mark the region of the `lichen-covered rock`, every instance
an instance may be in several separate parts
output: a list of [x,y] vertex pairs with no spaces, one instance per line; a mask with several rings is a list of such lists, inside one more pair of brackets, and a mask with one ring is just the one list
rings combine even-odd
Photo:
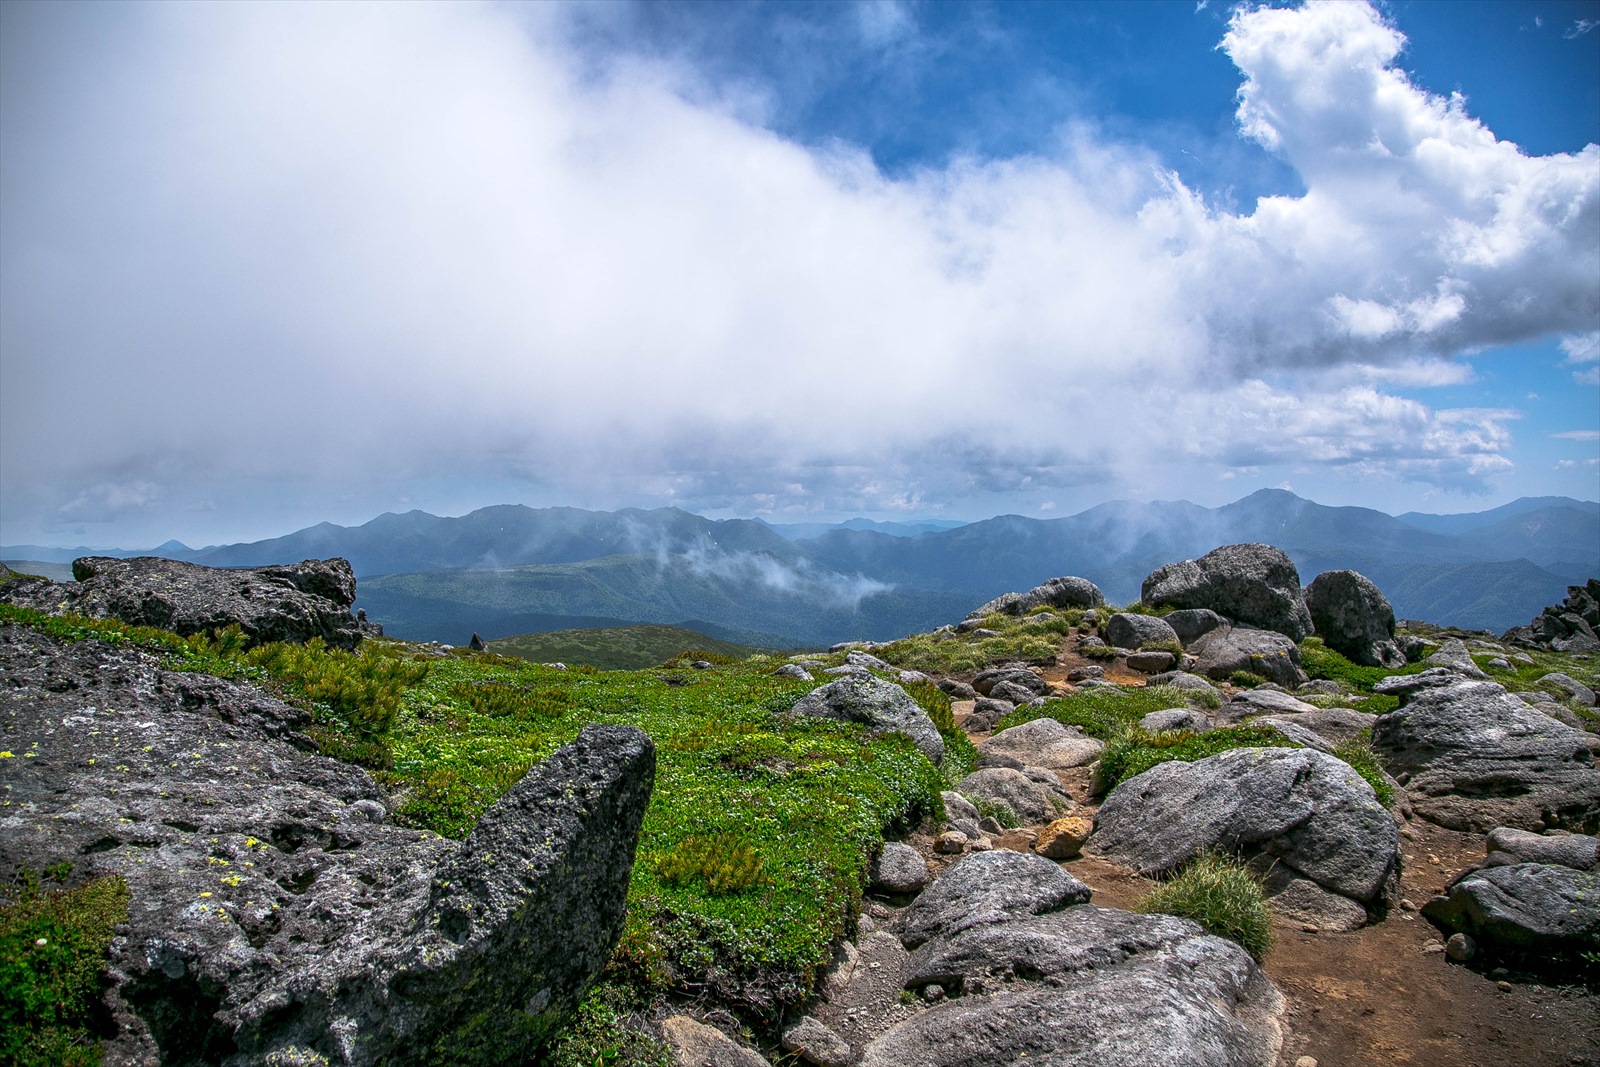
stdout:
[[1364,576],[1353,570],[1337,570],[1320,573],[1305,591],[1305,600],[1317,634],[1327,646],[1359,664],[1397,669],[1405,665],[1405,658],[1395,641],[1395,618],[1392,606],[1377,586]]
[[535,769],[490,811],[463,845],[387,823],[383,794],[364,771],[311,753],[302,712],[243,683],[165,670],[152,655],[91,640],[67,644],[17,625],[0,625],[0,677],[6,678],[6,748],[35,754],[5,762],[8,806],[0,814],[0,869],[73,863],[75,877],[122,876],[132,895],[127,926],[111,944],[107,996],[115,1031],[106,1038],[107,1062],[134,1064],[209,1062],[246,1067],[292,1047],[335,1064],[440,1063],[453,1051],[520,1059],[560,1021],[606,958],[619,931],[634,846],[653,777],[653,748],[639,730],[595,727]]
[[1529,862],[1566,866],[1585,871],[1600,870],[1600,840],[1591,835],[1559,832],[1540,834],[1509,827],[1498,827],[1488,833],[1485,866],[1498,866]]
[[957,790],[965,795],[1004,805],[1024,824],[1035,825],[1046,823],[1065,813],[1071,806],[1070,799],[1053,774],[1047,771],[1031,774],[1024,770],[1001,767],[988,767],[974,771],[957,784]]
[[793,707],[793,713],[861,724],[878,734],[900,733],[908,737],[935,764],[942,762],[944,743],[930,717],[899,685],[863,673],[846,676],[818,688],[802,697]]
[[1295,688],[1309,680],[1303,669],[1298,648],[1294,641],[1276,631],[1239,626],[1224,626],[1207,631],[1187,647],[1195,659],[1191,671],[1218,680],[1224,680],[1240,671],[1251,673],[1288,688]]
[[1480,869],[1464,874],[1447,889],[1446,894],[1430,900],[1422,909],[1423,915],[1445,929],[1466,932],[1487,948],[1530,955],[1571,954],[1600,950],[1600,875],[1559,865],[1524,863]]
[[1600,820],[1600,771],[1596,770],[1587,735],[1537,711],[1493,682],[1468,680],[1449,668],[1434,668],[1417,675],[1387,679],[1374,689],[1400,696],[1401,706],[1373,722],[1371,743],[1390,772],[1405,789],[1417,814],[1449,829],[1483,832],[1502,826],[1538,831],[1550,827],[1592,831]]
[[1065,725],[1051,718],[1038,718],[995,734],[977,745],[980,755],[1005,755],[1017,760],[1021,765],[1040,767],[1052,770],[1082,766],[1094,761],[1104,749],[1104,743],[1085,734],[1081,728]]
[[1166,762],[1117,785],[1100,806],[1089,848],[1146,874],[1169,872],[1207,849],[1273,855],[1282,864],[1330,890],[1365,904],[1378,902],[1390,888],[1399,865],[1398,830],[1393,818],[1378,802],[1371,786],[1343,761],[1312,749],[1240,748],[1191,763]]
[[364,635],[364,625],[349,611],[355,596],[355,580],[347,560],[335,559],[241,570],[225,570],[151,557],[128,558],[82,557],[73,563],[75,583],[58,583],[35,579],[0,583],[0,601],[53,613],[69,612],[97,618],[115,618],[134,625],[157,627],[184,635],[216,631],[237,624],[252,642],[303,642],[319,636],[332,647],[354,649]]
[[1148,643],[1178,643],[1178,637],[1173,628],[1161,617],[1134,613],[1119,612],[1110,616],[1105,626],[1105,639],[1116,648],[1137,649]]
[[870,885],[875,890],[898,894],[918,893],[929,881],[929,871],[926,862],[916,849],[902,842],[887,842],[873,861],[870,873]]
[[1250,543],[1222,546],[1195,560],[1187,560],[1159,567],[1145,578],[1141,588],[1141,599],[1146,605],[1209,609],[1236,622],[1282,633],[1296,643],[1313,632],[1312,619],[1302,596],[1298,571],[1287,555],[1268,544]]
[[972,854],[954,865],[907,908],[902,917],[900,940],[912,949],[934,938],[954,935],[966,929],[1011,918],[1052,911],[1088,901],[1092,893],[1086,885],[1054,863],[1044,858],[1004,850]]
[[986,668],[974,677],[972,685],[976,692],[985,696],[990,695],[995,686],[1001,683],[1009,683],[1026,690],[1033,695],[1043,695],[1049,693],[1049,685],[1040,675],[1033,671],[1022,667]]

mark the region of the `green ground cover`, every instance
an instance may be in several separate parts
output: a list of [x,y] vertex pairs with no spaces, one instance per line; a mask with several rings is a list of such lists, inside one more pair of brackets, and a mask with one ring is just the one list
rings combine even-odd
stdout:
[[629,626],[564,630],[534,633],[496,639],[487,643],[489,651],[537,663],[559,662],[608,670],[639,670],[664,662],[687,650],[712,653],[738,660],[774,651],[720,640],[694,631],[672,626],[647,624]]

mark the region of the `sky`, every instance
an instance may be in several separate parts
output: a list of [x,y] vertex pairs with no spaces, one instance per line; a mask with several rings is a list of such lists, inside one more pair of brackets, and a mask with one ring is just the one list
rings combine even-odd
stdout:
[[8,3],[0,4],[0,542],[131,547],[258,540],[324,521],[357,524],[389,510],[458,514],[493,503],[682,509],[772,522],[1067,515],[1110,499],[1186,499],[1212,507],[1273,485],[1325,504],[1439,512],[1478,511],[1530,494],[1600,497],[1600,2],[1027,3]]

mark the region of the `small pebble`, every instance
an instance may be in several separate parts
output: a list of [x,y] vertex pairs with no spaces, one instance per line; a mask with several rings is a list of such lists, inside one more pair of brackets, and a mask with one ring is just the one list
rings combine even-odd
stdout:
[[1302,931],[1306,933],[1314,934],[1319,932],[1319,928],[1317,925],[1308,923],[1302,925]]
[[1318,1067],[1318,1062],[1316,1058],[1309,1056],[1301,1056],[1295,1062],[1294,1067]]
[[1403,898],[1400,902],[1400,907],[1406,911],[1418,911],[1418,906],[1410,898]]
[[1446,943],[1445,950],[1449,958],[1458,962],[1464,962],[1469,960],[1475,955],[1476,949],[1475,941],[1468,935],[1458,931],[1450,937]]
[[1502,980],[1502,981],[1497,982],[1497,988],[1502,992],[1508,992],[1512,991],[1512,985],[1510,982]]

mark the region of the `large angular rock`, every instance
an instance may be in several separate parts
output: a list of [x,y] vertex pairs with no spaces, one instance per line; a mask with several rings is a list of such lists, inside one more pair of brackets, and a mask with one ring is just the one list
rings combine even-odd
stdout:
[[0,601],[53,613],[69,612],[97,618],[115,618],[134,625],[155,627],[186,635],[217,631],[236,623],[254,644],[277,641],[302,642],[318,636],[332,647],[354,649],[363,635],[363,626],[349,610],[355,596],[355,580],[347,560],[335,559],[241,570],[225,570],[151,557],[128,558],[82,557],[73,563],[75,583],[58,583],[37,579],[16,579],[0,584]]
[[1143,580],[1140,599],[1147,605],[1209,609],[1243,624],[1282,633],[1296,643],[1313,632],[1311,616],[1302,597],[1299,574],[1288,555],[1266,544],[1248,543],[1220,547],[1196,560],[1188,560],[1159,567]]
[[1529,863],[1554,864],[1586,871],[1600,870],[1600,840],[1593,835],[1564,833],[1540,834],[1508,827],[1498,827],[1488,833],[1486,867]]
[[111,947],[106,998],[114,1022],[105,1059],[118,1063],[258,1062],[313,1050],[331,1064],[521,1062],[563,1021],[619,936],[634,848],[653,780],[654,752],[648,737],[631,727],[593,727],[534,769],[488,812],[463,844],[387,823],[382,793],[363,770],[309,753],[304,713],[245,684],[164,670],[150,654],[93,641],[62,643],[17,625],[0,626],[0,676],[7,678],[8,731],[30,739],[32,758],[5,761],[8,806],[0,820],[0,869],[71,862],[77,877],[123,876],[133,897],[127,924]]
[[1218,680],[1225,680],[1238,671],[1246,671],[1288,688],[1295,688],[1307,681],[1297,645],[1287,637],[1272,630],[1235,626],[1223,626],[1205,633],[1188,646],[1188,651],[1197,658],[1191,671]]
[[901,733],[908,737],[935,764],[942,762],[944,743],[930,717],[899,685],[864,674],[846,676],[819,687],[798,700],[793,707],[793,713],[861,724],[878,734]]
[[1024,765],[1054,770],[1082,766],[1094,761],[1104,749],[1103,743],[1086,735],[1080,728],[1067,726],[1051,718],[1039,718],[1002,731],[981,742],[977,747],[980,755],[1005,755]]
[[1585,734],[1538,712],[1493,682],[1467,680],[1447,668],[1435,668],[1421,674],[1390,679],[1374,688],[1400,696],[1401,707],[1377,719],[1372,726],[1372,745],[1396,780],[1404,786],[1417,814],[1449,829],[1483,832],[1502,826],[1538,831],[1550,827],[1592,831],[1600,820],[1600,778]]
[[979,618],[991,614],[1024,615],[1038,607],[1071,608],[1096,608],[1104,604],[1103,595],[1095,584],[1081,577],[1070,576],[1054,578],[1023,593],[1006,593],[969,612],[969,618]]
[[1320,573],[1305,591],[1305,600],[1317,634],[1327,646],[1359,664],[1399,669],[1405,665],[1405,658],[1395,641],[1395,616],[1391,605],[1376,585],[1354,570],[1337,570]]
[[1572,954],[1600,950],[1600,874],[1558,865],[1523,863],[1468,872],[1449,887],[1446,894],[1430,901],[1422,908],[1423,915],[1448,930],[1465,932],[1490,949],[1531,955]]
[[1371,786],[1343,761],[1312,749],[1234,749],[1193,763],[1167,762],[1119,784],[1102,802],[1089,848],[1148,875],[1172,870],[1209,848],[1218,848],[1231,853],[1265,854],[1327,889],[1363,903],[1375,903],[1386,894],[1399,868],[1398,831],[1393,819],[1378,802]]
[[1568,595],[1562,604],[1549,606],[1527,626],[1517,627],[1507,631],[1502,640],[1530,647],[1577,653],[1600,651],[1600,579],[1590,578],[1584,586],[1568,586]]
[[1116,648],[1138,649],[1147,644],[1178,643],[1178,635],[1168,623],[1160,617],[1135,613],[1118,612],[1110,616],[1105,626],[1105,639]]
[[1186,646],[1199,637],[1212,630],[1228,624],[1227,620],[1217,613],[1208,609],[1180,609],[1169,613],[1162,617],[1175,632],[1180,642]]

